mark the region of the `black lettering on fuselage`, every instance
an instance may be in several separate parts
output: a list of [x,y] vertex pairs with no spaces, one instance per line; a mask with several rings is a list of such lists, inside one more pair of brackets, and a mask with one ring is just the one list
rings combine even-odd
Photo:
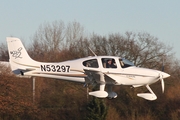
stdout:
[[41,65],[41,71],[46,71],[46,69],[45,65]]
[[52,65],[48,64],[46,65],[40,65],[40,67],[41,71],[46,72],[70,72],[70,66],[68,65]]

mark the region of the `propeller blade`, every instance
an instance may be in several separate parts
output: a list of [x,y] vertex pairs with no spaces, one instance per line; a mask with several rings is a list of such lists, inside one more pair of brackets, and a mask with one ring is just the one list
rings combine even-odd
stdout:
[[162,66],[161,71],[164,72],[164,56],[162,59]]
[[162,91],[164,94],[164,86],[165,88],[164,84],[164,80],[162,79],[161,79]]
[[163,76],[164,75],[160,74],[160,79],[162,87],[162,91],[164,94],[164,89],[165,85],[164,84]]
[[161,69],[161,71],[165,72],[164,71],[164,64]]

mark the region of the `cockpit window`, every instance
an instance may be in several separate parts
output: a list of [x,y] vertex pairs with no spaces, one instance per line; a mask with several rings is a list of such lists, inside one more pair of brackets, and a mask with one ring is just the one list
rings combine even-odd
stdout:
[[104,68],[117,68],[117,66],[115,60],[110,58],[102,58],[102,64]]
[[87,67],[98,68],[99,66],[97,60],[98,59],[92,59],[90,60],[84,61],[83,64],[86,68]]
[[119,59],[120,64],[122,68],[126,68],[132,66],[134,66],[134,64],[130,61],[126,59],[122,58],[124,59]]

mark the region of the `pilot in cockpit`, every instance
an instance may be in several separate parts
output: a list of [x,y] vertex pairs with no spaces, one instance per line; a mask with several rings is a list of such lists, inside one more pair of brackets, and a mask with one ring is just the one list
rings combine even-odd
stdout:
[[108,59],[106,64],[106,68],[117,68],[117,65],[116,67],[114,59]]

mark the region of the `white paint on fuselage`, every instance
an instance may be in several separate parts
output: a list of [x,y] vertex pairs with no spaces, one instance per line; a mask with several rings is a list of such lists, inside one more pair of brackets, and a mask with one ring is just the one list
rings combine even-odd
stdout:
[[[24,75],[35,76],[51,78],[66,80],[77,82],[85,82],[85,77],[87,77],[84,72],[84,69],[89,70],[95,71],[99,71],[105,74],[110,77],[116,81],[116,85],[142,85],[151,84],[157,81],[160,73],[166,74],[167,77],[169,75],[165,73],[157,70],[154,70],[145,68],[141,68],[133,66],[125,68],[122,68],[119,63],[119,61],[120,57],[108,56],[94,56],[92,57],[88,57],[74,60],[56,63],[52,63],[38,62],[37,61],[35,65],[29,65],[29,69],[36,69],[28,72],[25,72]],[[115,61],[117,65],[117,68],[104,68],[101,60],[103,58],[113,58]],[[83,62],[87,60],[91,60],[92,59],[97,59],[99,68],[94,68],[83,66]],[[69,71],[65,70],[64,72],[57,72],[57,68],[53,72],[52,70],[48,71],[49,67],[48,69],[49,66],[51,70],[52,68],[53,70],[52,66],[61,66],[59,67],[66,66],[64,67],[69,66]],[[46,70],[42,70],[41,66],[47,66],[48,64],[48,67],[43,68]],[[22,65],[22,68],[24,68],[24,65]]]

